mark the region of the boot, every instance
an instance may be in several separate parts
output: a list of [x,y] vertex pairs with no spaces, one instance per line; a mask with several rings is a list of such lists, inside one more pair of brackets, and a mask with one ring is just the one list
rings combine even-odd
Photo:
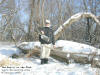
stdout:
[[45,62],[45,60],[43,59],[41,59],[41,64],[44,64]]
[[44,61],[45,64],[49,63],[48,62],[48,58],[45,58]]

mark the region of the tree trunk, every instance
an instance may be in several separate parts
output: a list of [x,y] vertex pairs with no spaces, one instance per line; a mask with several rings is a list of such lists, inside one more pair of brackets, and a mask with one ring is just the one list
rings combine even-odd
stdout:
[[34,10],[34,6],[35,0],[30,0],[30,2],[32,2],[30,5],[31,8],[30,17],[28,28],[28,33],[26,35],[26,41],[32,41],[32,37],[31,33],[32,27],[33,16]]
[[91,39],[90,28],[91,28],[90,25],[90,20],[91,19],[87,18],[87,23],[86,30],[86,34],[85,41],[91,43]]

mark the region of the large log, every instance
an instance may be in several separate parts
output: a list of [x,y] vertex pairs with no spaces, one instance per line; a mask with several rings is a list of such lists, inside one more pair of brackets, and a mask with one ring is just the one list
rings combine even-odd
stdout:
[[[99,67],[100,69],[100,54],[97,52],[87,53],[83,52],[85,53],[80,52],[82,53],[76,52],[78,53],[72,52],[62,51],[62,49],[56,48],[50,48],[52,49],[51,52],[51,56],[56,59],[60,61],[63,61],[67,63],[72,63],[73,61],[77,63],[86,64],[90,64],[94,67]],[[39,55],[41,50],[40,51],[40,47],[36,47],[38,46],[34,47],[35,48],[27,51],[29,51],[26,55],[26,57],[30,57],[34,55]],[[21,48],[20,47],[20,49],[21,49]]]

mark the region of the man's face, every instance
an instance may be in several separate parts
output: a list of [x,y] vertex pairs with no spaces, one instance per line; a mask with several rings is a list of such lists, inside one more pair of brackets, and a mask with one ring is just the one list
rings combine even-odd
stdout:
[[48,23],[46,23],[46,26],[49,27],[51,25]]

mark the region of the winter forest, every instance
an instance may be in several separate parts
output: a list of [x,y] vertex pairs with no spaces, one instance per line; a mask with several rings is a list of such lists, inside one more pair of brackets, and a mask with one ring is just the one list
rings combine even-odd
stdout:
[[[44,25],[45,19],[50,19],[52,27],[54,30],[54,31],[67,20],[73,15],[77,13],[84,12],[89,12],[93,14],[99,19],[100,19],[99,14],[100,16],[100,1],[98,0],[0,0],[0,40],[3,41],[13,41],[14,38],[17,41],[33,41],[38,40],[37,29],[39,26],[42,27]],[[89,18],[83,18],[73,23],[68,27],[66,28],[59,38],[60,39],[67,40],[71,40],[84,43],[90,44],[96,47],[98,47],[100,41],[99,36],[99,26],[93,19]]]
[[[41,75],[39,74],[46,75],[100,75],[100,0],[0,0],[0,58],[0,75],[27,75],[25,74],[32,75]],[[39,40],[39,30],[40,28],[45,26],[45,22],[47,19],[50,20],[51,24],[51,28],[53,31],[55,42],[55,48],[49,48],[51,49],[49,63],[44,65],[40,65],[41,44]],[[14,70],[11,70],[7,67],[9,67]],[[24,67],[23,69],[21,68]]]

